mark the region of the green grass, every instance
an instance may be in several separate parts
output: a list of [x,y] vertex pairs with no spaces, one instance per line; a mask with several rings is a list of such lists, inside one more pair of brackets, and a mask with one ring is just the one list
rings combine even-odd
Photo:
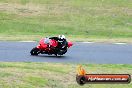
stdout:
[[[83,86],[78,85],[76,82],[75,78],[77,73],[76,70],[78,65],[76,64],[72,64],[50,63],[43,63],[25,62],[0,62],[0,88],[88,88],[86,87],[93,88],[131,88],[132,86],[132,84],[111,84],[87,84]],[[99,74],[97,73],[104,74],[110,73],[115,74],[128,74],[132,75],[132,65],[124,64],[82,64],[83,68],[90,74]]]
[[[15,37],[20,35],[20,36],[24,35],[29,36],[27,40],[35,40],[40,38],[41,37],[46,36],[53,35],[64,34],[69,37],[74,39],[77,40],[77,38],[84,39],[84,38],[99,39],[114,39],[123,38],[128,40],[132,38],[132,4],[131,6],[132,1],[130,0],[0,0],[0,37],[5,38],[1,35],[7,36],[11,35],[15,41],[17,38],[15,40]],[[17,39],[19,40],[25,40],[24,38]],[[34,36],[33,38],[30,38],[30,36]],[[40,36],[36,38],[35,38],[35,36],[38,36]],[[10,38],[7,40],[11,40]]]

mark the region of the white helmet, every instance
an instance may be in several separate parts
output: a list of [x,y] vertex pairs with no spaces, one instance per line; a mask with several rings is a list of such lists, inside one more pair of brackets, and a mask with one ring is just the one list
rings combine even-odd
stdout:
[[62,35],[57,36],[61,39],[65,39],[65,37],[66,36]]

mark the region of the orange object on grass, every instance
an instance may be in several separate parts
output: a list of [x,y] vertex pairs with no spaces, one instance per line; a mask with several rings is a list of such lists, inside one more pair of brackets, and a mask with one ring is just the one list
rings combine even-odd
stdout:
[[79,76],[80,75],[85,75],[86,73],[86,71],[81,67],[83,66],[79,65],[77,71]]

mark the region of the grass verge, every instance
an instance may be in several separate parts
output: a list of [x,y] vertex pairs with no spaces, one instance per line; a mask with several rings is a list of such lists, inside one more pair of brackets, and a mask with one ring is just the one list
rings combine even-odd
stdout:
[[[77,42],[91,42],[106,43],[118,43],[116,42],[123,43],[127,43],[132,44],[132,40],[131,42],[132,38],[98,38],[88,37],[71,35],[72,36],[66,36],[66,37],[68,41]],[[14,35],[16,36],[12,35],[0,35],[0,41],[37,41],[37,42],[42,38],[43,38],[47,36],[59,36],[57,35],[52,35],[54,34],[50,35],[46,34],[44,36],[38,35]]]
[[[113,40],[127,41],[131,41],[132,35],[132,8],[131,6],[132,0],[101,0],[48,0],[12,0],[14,1],[8,0],[0,0],[0,40],[35,40],[39,38],[40,37],[51,35],[55,36],[56,35],[60,34],[64,34],[74,40],[86,41],[90,38],[96,41],[100,40],[104,41],[108,39],[110,40],[115,39]],[[19,35],[20,35],[25,37],[19,37]],[[29,36],[26,39],[25,36]]]
[[[75,78],[76,74],[76,70],[77,64],[70,64],[52,63],[43,63],[25,62],[0,62],[0,87],[3,88],[88,88],[86,87],[91,88],[131,88],[132,86],[132,84],[111,84],[89,84],[82,86],[78,85],[76,82]],[[83,64],[83,68],[86,69],[87,73],[97,74],[98,73],[105,73],[103,74],[110,73],[123,73],[132,74],[132,65],[120,64]]]

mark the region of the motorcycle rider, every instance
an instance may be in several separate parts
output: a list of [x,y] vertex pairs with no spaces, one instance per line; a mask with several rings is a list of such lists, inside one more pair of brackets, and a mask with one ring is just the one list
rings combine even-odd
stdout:
[[61,49],[67,48],[68,44],[68,43],[64,35],[60,35],[57,37],[51,37],[48,39],[53,39],[57,41],[58,43],[57,48],[56,46],[56,50],[57,54]]
[[57,37],[51,37],[48,39],[53,39],[57,41],[58,42],[58,46],[56,46],[60,49],[64,47],[62,46],[67,46],[68,44],[66,39],[64,35],[60,35]]

